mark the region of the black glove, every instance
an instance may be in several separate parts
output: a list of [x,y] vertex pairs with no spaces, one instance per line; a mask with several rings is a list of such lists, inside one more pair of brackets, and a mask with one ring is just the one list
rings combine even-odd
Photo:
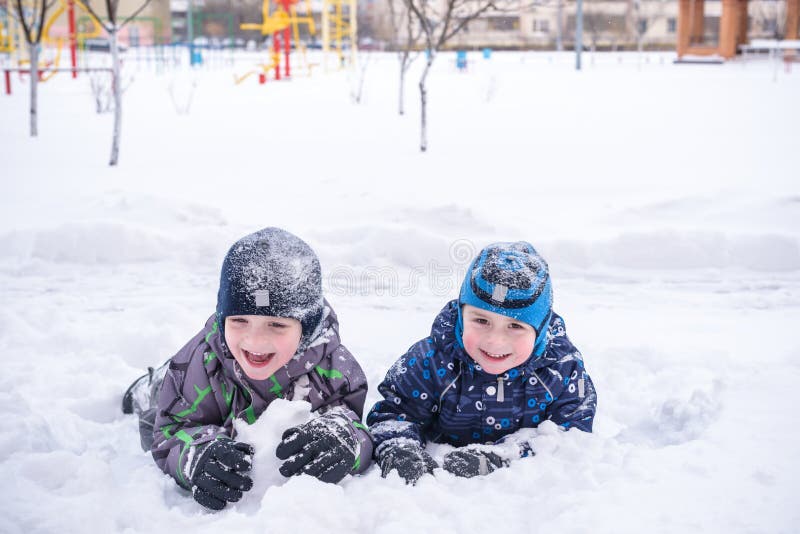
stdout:
[[227,502],[236,502],[240,500],[244,492],[250,490],[253,485],[252,479],[244,474],[251,469],[254,450],[251,445],[226,438],[219,438],[202,448],[193,463],[190,471],[193,497],[198,503],[212,510],[220,510],[224,508]]
[[447,471],[453,474],[461,477],[470,478],[475,476],[488,474],[499,468],[508,466],[509,462],[492,452],[470,448],[461,448],[446,454],[443,460],[443,468]]
[[433,458],[418,444],[410,442],[402,442],[394,444],[385,444],[380,450],[378,456],[378,462],[381,468],[381,476],[385,478],[393,469],[408,483],[415,484],[425,473],[433,474],[433,470],[439,467]]
[[276,457],[285,461],[278,470],[283,476],[288,477],[305,473],[327,483],[338,483],[349,473],[354,470],[357,450],[359,445],[348,427],[352,424],[348,417],[328,413],[303,424],[286,430],[276,450]]

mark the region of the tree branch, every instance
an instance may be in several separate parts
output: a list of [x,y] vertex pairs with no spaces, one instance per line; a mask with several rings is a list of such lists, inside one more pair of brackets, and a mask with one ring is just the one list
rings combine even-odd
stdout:
[[42,0],[40,6],[41,4],[41,9],[39,15],[39,19],[35,42],[38,43],[40,42],[43,35],[45,24],[45,17],[47,9],[47,5],[45,1],[46,0]]
[[106,10],[110,26],[109,33],[112,31],[116,31],[116,23],[118,3],[113,0],[105,0]]
[[109,33],[111,32],[111,27],[105,24],[88,1],[82,4],[83,7],[85,7],[90,16],[93,18],[96,23]]
[[[431,33],[430,22],[423,13],[421,8],[416,5],[415,0],[405,0],[407,7],[412,11],[419,21],[423,32],[425,33],[426,42],[428,49],[432,48],[433,42],[433,37]],[[420,0],[424,3],[426,0]]]
[[[120,24],[118,28],[121,28],[136,18],[147,6],[151,0],[145,0],[142,4],[132,15],[128,17]],[[162,36],[158,36],[159,40]]]
[[495,8],[494,1],[488,2],[477,11],[467,16],[462,18],[458,25],[454,28],[452,32],[446,36],[444,36],[443,43],[450,39],[460,31],[467,24],[489,10]]
[[[24,15],[24,12],[21,0],[15,0],[15,4],[16,6],[20,24],[22,25],[24,34],[25,34],[26,42],[30,45],[34,45],[33,37],[31,33],[31,26],[28,22]],[[34,19],[35,17],[35,10],[34,12]]]

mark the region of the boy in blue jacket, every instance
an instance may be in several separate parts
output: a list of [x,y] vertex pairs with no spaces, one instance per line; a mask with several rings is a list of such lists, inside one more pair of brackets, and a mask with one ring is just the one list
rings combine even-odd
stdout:
[[512,458],[526,456],[532,452],[531,444],[513,436],[519,429],[536,427],[543,421],[550,420],[567,430],[572,427],[591,433],[596,407],[596,394],[580,353],[567,338],[563,319],[552,311],[552,288],[547,263],[528,242],[489,244],[472,262],[461,288],[459,298],[448,303],[434,320],[430,336],[417,342],[393,365],[378,388],[384,399],[376,403],[366,419],[375,441],[375,456],[384,477],[394,469],[407,482],[413,483],[439,466],[425,450],[426,441],[446,443],[458,448],[444,455],[443,468],[456,475],[466,477],[488,474],[498,468],[507,466]]

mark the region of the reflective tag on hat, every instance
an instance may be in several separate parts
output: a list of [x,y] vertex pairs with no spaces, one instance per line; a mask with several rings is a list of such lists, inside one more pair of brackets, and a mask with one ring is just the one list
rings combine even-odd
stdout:
[[256,307],[265,307],[270,305],[269,294],[269,290],[257,290],[252,293],[255,302]]
[[492,294],[492,300],[496,302],[504,302],[508,291],[508,287],[500,284],[496,284],[494,288]]

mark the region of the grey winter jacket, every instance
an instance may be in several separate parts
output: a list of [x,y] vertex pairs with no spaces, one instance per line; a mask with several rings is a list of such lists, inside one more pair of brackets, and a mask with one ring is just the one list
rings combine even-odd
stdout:
[[171,360],[158,396],[153,446],[151,452],[158,466],[181,486],[188,489],[187,463],[190,451],[201,447],[222,435],[234,438],[233,421],[237,417],[253,424],[275,398],[309,401],[313,411],[322,414],[333,409],[344,414],[353,422],[348,428],[360,446],[353,472],[361,473],[369,466],[372,456],[372,443],[370,435],[361,421],[367,390],[366,377],[354,357],[340,342],[337,317],[326,301],[321,331],[305,351],[296,355],[268,380],[258,381],[247,377],[224,344],[214,316],[209,319],[204,328],[185,345]]

